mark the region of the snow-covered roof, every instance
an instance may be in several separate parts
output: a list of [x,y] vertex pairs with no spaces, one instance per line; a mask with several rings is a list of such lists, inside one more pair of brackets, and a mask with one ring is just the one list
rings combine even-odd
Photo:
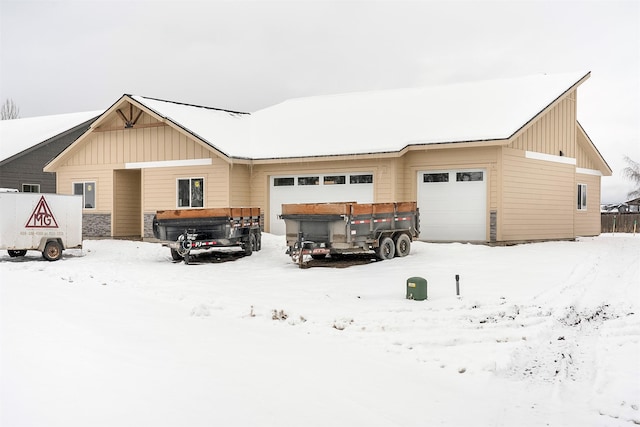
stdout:
[[586,71],[554,75],[542,74],[518,78],[502,79],[427,87],[310,97],[292,99],[250,114],[160,100],[139,96],[130,97],[193,134],[229,157],[237,158],[262,159],[323,156],[389,152],[398,152],[409,145],[463,142],[507,139],[574,85],[587,76]]
[[8,120],[0,120],[0,162],[60,134],[74,127],[100,115],[103,110],[75,113],[54,115]]
[[492,140],[508,138],[589,73],[579,73],[548,75],[544,74],[525,77],[417,88],[292,99],[256,112],[251,117],[251,145],[233,148],[233,154],[256,159],[389,152],[397,152],[410,145]]
[[390,152],[397,152],[410,145],[507,139],[589,73],[580,72],[553,75],[543,74],[524,77],[416,88],[323,96],[292,99],[250,114],[176,103],[138,96],[132,98],[189,131],[229,157],[259,159],[303,157]]
[[249,114],[224,110],[213,108],[179,103],[134,95],[130,97],[142,104],[164,118],[170,120],[187,131],[197,136],[230,157],[238,157],[236,147],[247,144],[249,137]]
[[543,74],[524,77],[416,88],[310,97],[292,99],[252,113],[246,113],[181,103],[134,95],[125,95],[154,113],[190,133],[228,157],[258,160],[394,152],[398,152],[411,145],[503,140],[510,137],[556,100],[590,74],[583,72],[553,75]]

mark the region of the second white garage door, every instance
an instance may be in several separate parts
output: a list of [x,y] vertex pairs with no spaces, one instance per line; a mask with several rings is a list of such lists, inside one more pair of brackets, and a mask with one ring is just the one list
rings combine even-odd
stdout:
[[374,192],[373,173],[360,173],[342,173],[274,176],[270,177],[270,233],[280,235],[285,235],[285,222],[277,217],[281,214],[281,205],[295,203],[310,203],[343,202],[352,201],[362,203],[373,203]]
[[486,241],[486,209],[487,187],[486,171],[482,169],[461,169],[444,171],[424,171],[418,172],[417,198],[420,211],[420,239],[430,241]]

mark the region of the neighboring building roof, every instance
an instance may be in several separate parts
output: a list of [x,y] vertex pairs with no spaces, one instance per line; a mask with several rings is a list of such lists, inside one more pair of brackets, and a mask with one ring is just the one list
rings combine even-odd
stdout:
[[311,97],[292,99],[249,114],[178,103],[139,96],[130,96],[136,101],[191,133],[229,157],[235,158],[264,159],[397,152],[410,145],[499,140],[508,139],[553,102],[587,77],[588,72],[552,75],[543,74],[519,78],[493,80],[428,87]]
[[103,111],[95,111],[55,115],[8,120],[0,120],[0,162],[71,129],[100,115]]
[[631,205],[640,205],[640,197],[638,198],[632,199],[625,202],[626,204]]

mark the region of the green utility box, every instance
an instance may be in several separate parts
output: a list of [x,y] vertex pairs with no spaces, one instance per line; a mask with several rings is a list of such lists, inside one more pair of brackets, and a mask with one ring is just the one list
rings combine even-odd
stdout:
[[420,300],[419,301],[427,299],[427,280],[421,277],[412,277],[407,279],[406,288],[406,299]]

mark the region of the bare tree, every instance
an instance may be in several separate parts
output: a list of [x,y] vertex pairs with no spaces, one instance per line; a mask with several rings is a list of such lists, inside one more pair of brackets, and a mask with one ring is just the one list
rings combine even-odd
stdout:
[[11,99],[7,99],[0,108],[0,120],[8,120],[15,119],[19,118],[19,108],[15,102]]
[[634,190],[628,193],[628,198],[633,198],[640,197],[640,164],[634,161],[626,155],[624,159],[629,165],[623,169],[622,174],[623,176],[634,183],[636,187]]

